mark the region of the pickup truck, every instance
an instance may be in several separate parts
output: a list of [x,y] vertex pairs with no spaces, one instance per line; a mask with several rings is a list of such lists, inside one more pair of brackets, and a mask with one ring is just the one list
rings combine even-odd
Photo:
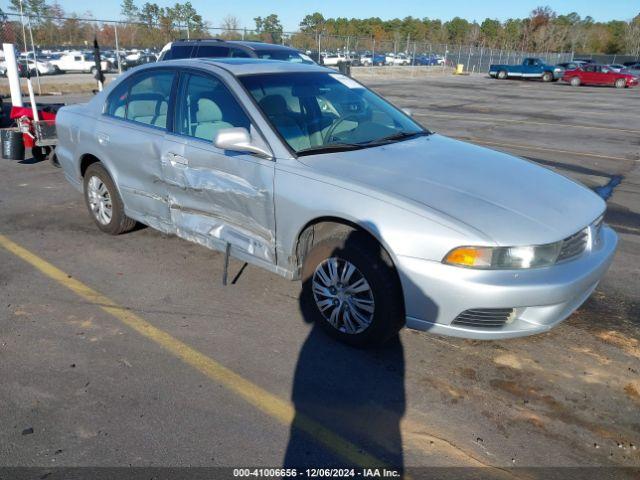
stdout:
[[[96,69],[95,60],[93,54],[75,52],[73,53],[64,54],[57,59],[50,60],[50,63],[56,67],[60,72],[75,72],[94,73]],[[104,73],[111,69],[111,64],[108,62],[103,60],[101,63],[101,68]]]
[[525,58],[521,65],[510,65],[496,64],[490,65],[489,75],[498,79],[517,78],[536,78],[541,79],[546,82],[555,81],[562,77],[563,72],[563,68],[545,64],[540,58]]

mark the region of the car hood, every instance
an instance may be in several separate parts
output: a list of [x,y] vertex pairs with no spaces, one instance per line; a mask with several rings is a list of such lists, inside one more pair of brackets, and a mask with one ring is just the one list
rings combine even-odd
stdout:
[[603,200],[587,188],[565,177],[526,160],[434,134],[387,145],[359,150],[328,154],[300,157],[302,163],[326,175],[357,184],[374,197],[377,191],[394,196],[400,200],[437,211],[484,233],[499,245],[545,244],[567,238],[592,222],[606,209]]

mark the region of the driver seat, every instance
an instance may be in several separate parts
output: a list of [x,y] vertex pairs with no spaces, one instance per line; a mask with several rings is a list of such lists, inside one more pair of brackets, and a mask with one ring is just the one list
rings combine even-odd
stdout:
[[293,149],[299,151],[310,147],[311,145],[309,137],[298,123],[293,117],[293,113],[289,110],[285,99],[282,95],[276,94],[264,96],[259,102],[259,105],[275,127]]

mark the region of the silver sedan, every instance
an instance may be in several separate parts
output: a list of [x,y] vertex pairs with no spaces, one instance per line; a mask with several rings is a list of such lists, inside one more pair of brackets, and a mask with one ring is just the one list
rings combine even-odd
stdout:
[[572,313],[589,297],[610,265],[618,242],[615,233],[602,222],[606,203],[584,186],[525,160],[440,136],[424,128],[408,115],[352,79],[325,67],[240,58],[179,60],[138,67],[120,77],[86,104],[61,108],[56,120],[59,140],[57,156],[69,181],[84,193],[88,209],[101,231],[121,235],[139,222],[262,267],[291,279],[302,279],[302,311],[338,339],[356,345],[379,343],[396,334],[402,326],[475,339],[498,339],[545,332]]

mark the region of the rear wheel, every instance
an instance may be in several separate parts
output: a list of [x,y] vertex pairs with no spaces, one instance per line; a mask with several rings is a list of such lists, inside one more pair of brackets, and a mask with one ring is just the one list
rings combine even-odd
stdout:
[[506,79],[508,74],[507,71],[503,70],[502,70],[498,72],[497,77],[500,79]]
[[551,82],[553,79],[553,74],[550,72],[544,72],[542,79],[543,82]]
[[362,232],[353,231],[337,233],[314,244],[305,256],[302,272],[303,286],[301,300],[304,312],[331,336],[345,343],[361,347],[380,344],[395,336],[404,323],[404,310],[402,293],[397,274],[389,257],[379,244]]
[[45,160],[48,156],[51,151],[51,147],[43,146],[33,146],[31,152],[32,150],[32,155],[35,160],[39,162]]
[[101,163],[93,163],[87,168],[84,178],[84,188],[85,200],[88,210],[99,229],[114,236],[132,230],[136,224],[136,221],[126,216],[124,210],[124,205],[116,188],[107,170],[103,167]]
[[55,148],[52,148],[47,158],[51,164],[52,165],[57,168],[60,168],[61,166],[55,152]]
[[570,84],[575,87],[579,86],[581,85],[581,81],[579,77],[572,77],[570,81]]
[[624,79],[620,78],[616,80],[614,84],[616,88],[623,88],[626,86],[626,82]]

